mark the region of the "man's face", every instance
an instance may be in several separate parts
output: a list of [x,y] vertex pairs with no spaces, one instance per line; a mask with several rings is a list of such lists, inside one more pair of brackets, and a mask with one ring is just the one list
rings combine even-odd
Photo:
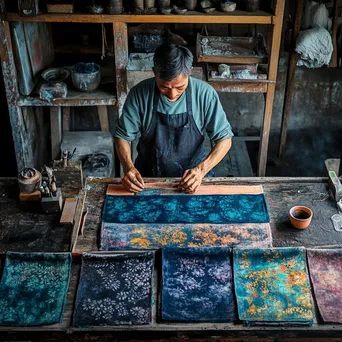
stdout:
[[189,80],[189,76],[185,76],[183,73],[174,79],[170,81],[166,81],[161,79],[156,73],[155,75],[156,81],[159,91],[171,102],[175,102],[179,99],[186,89],[188,85]]

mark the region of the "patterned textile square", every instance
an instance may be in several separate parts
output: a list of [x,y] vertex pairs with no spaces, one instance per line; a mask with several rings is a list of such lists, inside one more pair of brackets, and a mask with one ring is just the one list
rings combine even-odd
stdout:
[[77,292],[73,326],[122,325],[127,325],[131,324],[138,325],[149,324],[151,321],[151,314],[153,286],[154,256],[153,252],[145,253],[123,254],[114,255],[92,254],[83,254],[80,280]]
[[193,195],[162,195],[140,196],[116,196],[106,195],[105,203],[102,220],[107,223],[203,223],[266,223],[270,221],[264,194],[250,195],[240,195],[203,195],[199,196]]
[[134,249],[135,250],[156,249],[166,247],[212,247],[216,246],[235,247],[244,247],[263,248],[272,247],[272,238],[270,225],[266,223],[252,224],[252,223],[228,225],[222,224],[128,224],[102,223],[101,230],[101,242],[100,249],[105,251],[126,250]]
[[7,252],[3,275],[0,284],[0,325],[23,326],[34,326],[61,323],[67,294],[70,276],[72,258],[70,253],[53,254],[45,253],[21,253]]
[[162,320],[171,321],[179,321],[188,322],[192,321],[221,322],[228,322],[236,320],[236,309],[233,292],[233,281],[231,260],[229,248],[221,247],[213,247],[209,248],[166,248],[162,250],[162,284],[161,307],[161,316]]
[[251,325],[267,324],[284,325],[299,325],[303,324],[308,325],[312,323],[314,317],[309,278],[307,273],[305,249],[301,248],[246,249],[234,249],[234,274],[235,290],[237,299],[239,319]]
[[315,250],[307,250],[309,269],[310,275],[314,290],[314,293],[320,314],[324,322],[338,323],[342,323],[342,249],[321,250],[317,249]]

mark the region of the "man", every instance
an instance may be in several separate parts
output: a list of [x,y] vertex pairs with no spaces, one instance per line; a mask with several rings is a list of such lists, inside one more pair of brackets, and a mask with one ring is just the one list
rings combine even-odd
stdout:
[[[126,190],[136,193],[144,189],[143,177],[182,177],[178,187],[191,194],[196,192],[203,179],[224,157],[231,147],[232,130],[215,90],[205,82],[190,77],[193,60],[193,56],[187,48],[170,44],[164,44],[155,51],[153,71],[156,77],[144,81],[132,88],[124,105],[122,115],[118,121],[115,136],[115,142],[118,155],[124,171],[122,183]],[[130,143],[141,133],[138,148],[138,156],[134,165],[131,157],[131,150]],[[207,157],[204,146],[204,135],[205,131],[215,145]]]

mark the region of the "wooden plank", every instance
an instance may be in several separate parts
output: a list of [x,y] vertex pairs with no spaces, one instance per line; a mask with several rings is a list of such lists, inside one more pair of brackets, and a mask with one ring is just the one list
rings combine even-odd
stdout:
[[84,206],[86,198],[86,192],[85,190],[81,190],[78,195],[78,199],[76,211],[74,219],[74,222],[72,234],[71,238],[70,251],[74,253],[76,246],[82,220],[84,208]]
[[51,156],[52,160],[56,160],[60,158],[61,152],[60,154],[60,150],[62,139],[62,108],[60,107],[51,107],[50,110],[50,123],[51,145]]
[[63,132],[68,132],[70,129],[70,116],[71,112],[70,107],[63,107],[62,112],[63,110]]
[[42,100],[37,96],[21,96],[15,104],[22,107],[29,106],[29,107],[36,106],[47,106],[51,107],[60,106],[100,106],[104,106],[108,105],[113,106],[117,105],[117,100],[115,95],[113,94],[99,89],[90,93],[81,92],[72,89],[68,90],[68,94],[67,98],[63,99],[57,99],[53,101],[49,102]]
[[64,204],[62,214],[60,220],[60,224],[67,225],[71,225],[74,223],[74,219],[77,205],[77,198],[66,198],[64,202]]
[[230,64],[262,64],[267,63],[268,59],[267,57],[263,58],[257,57],[245,57],[215,56],[209,56],[199,55],[197,59],[198,62],[218,63],[223,64],[221,63]]
[[266,93],[268,88],[268,83],[263,81],[255,80],[254,82],[250,81],[240,81],[232,80],[230,81],[224,81],[226,82],[219,81],[215,81],[207,82],[216,89],[216,91],[220,92],[243,93]]
[[127,75],[126,70],[128,63],[128,39],[127,24],[125,23],[116,22],[113,24],[114,38],[114,46],[115,60],[116,82],[117,94],[119,110],[119,116],[121,115],[123,106],[125,102],[127,95]]
[[[268,147],[270,130],[273,108],[275,92],[276,83],[268,84],[268,89],[266,97],[265,110],[263,119],[263,123],[261,133],[261,138],[259,148],[258,169],[257,176],[265,176],[266,172],[266,168],[268,151]],[[270,53],[269,72],[269,80],[276,82],[277,78],[278,65],[279,59],[280,49],[282,30],[284,11],[285,4],[285,0],[277,0],[274,21],[272,41],[272,48]]]
[[99,119],[100,120],[101,130],[103,132],[108,132],[110,131],[108,114],[107,107],[108,106],[99,106],[97,107]]
[[125,23],[176,23],[221,24],[271,24],[273,20],[272,14],[262,11],[258,11],[254,13],[241,11],[238,10],[231,13],[220,12],[216,12],[210,15],[199,12],[192,11],[187,13],[186,15],[129,15],[125,14],[121,15],[103,15],[81,14],[42,14],[36,17],[21,17],[17,14],[13,13],[8,13],[3,15],[3,19],[7,21],[56,22],[85,23],[114,23],[118,22]]
[[338,65],[338,51],[337,36],[337,32],[339,25],[338,19],[339,17],[339,2],[338,0],[334,0],[333,22],[332,27],[332,35],[333,51],[331,60],[329,66],[331,68],[336,68]]
[[298,57],[295,51],[295,46],[300,30],[302,18],[304,0],[298,0],[297,2],[296,15],[293,29],[292,40],[291,52],[289,61],[287,79],[285,91],[284,107],[283,112],[281,128],[281,132],[279,152],[279,157],[280,159],[284,158],[287,135],[288,125],[291,112],[293,93],[294,87],[296,66]]

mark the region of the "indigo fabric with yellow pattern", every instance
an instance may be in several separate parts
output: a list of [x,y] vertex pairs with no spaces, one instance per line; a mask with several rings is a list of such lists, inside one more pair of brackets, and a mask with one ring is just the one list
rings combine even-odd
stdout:
[[266,223],[270,221],[264,194],[250,195],[244,195],[171,195],[131,196],[115,196],[107,195],[103,213],[102,221],[108,223],[122,223],[126,224],[133,223],[235,223]]
[[233,281],[230,249],[223,247],[212,247],[208,248],[166,248],[162,250],[162,283],[161,316],[162,320],[171,321],[179,321],[188,322],[192,321],[223,322],[234,321],[236,318],[236,309],[233,292]]
[[80,280],[77,292],[73,325],[78,326],[113,325],[128,325],[132,324],[139,325],[151,323],[152,292],[154,263],[154,252],[148,252],[146,253],[120,254],[116,255],[90,254],[85,253],[82,257],[82,264]]
[[306,256],[304,248],[283,248],[261,249],[251,249],[243,248],[234,250],[234,275],[235,289],[238,306],[239,319],[251,325],[266,324],[294,325],[311,324],[314,317],[312,300],[309,280],[306,263]]
[[69,282],[72,258],[70,253],[51,254],[47,253],[21,253],[7,252],[3,275],[0,284],[0,325],[25,326],[34,326],[60,323],[62,320]]

